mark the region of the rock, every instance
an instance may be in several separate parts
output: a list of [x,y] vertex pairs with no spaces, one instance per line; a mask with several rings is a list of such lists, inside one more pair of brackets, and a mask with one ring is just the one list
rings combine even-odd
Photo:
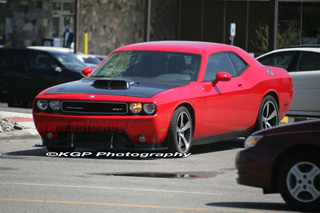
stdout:
[[15,122],[11,120],[7,119],[2,115],[0,115],[0,132],[8,132],[18,130],[22,130],[23,128],[22,126]]

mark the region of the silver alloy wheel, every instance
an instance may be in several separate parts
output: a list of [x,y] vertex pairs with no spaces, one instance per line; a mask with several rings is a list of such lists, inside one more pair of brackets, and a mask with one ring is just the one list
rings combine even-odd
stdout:
[[278,117],[277,108],[273,101],[267,101],[263,107],[262,116],[262,129],[265,129],[270,128],[277,125],[278,123]]
[[189,115],[184,111],[183,111],[178,115],[177,119],[176,130],[176,135],[178,144],[177,144],[181,151],[185,151],[189,149],[191,142],[191,119]]
[[287,180],[286,180],[289,193],[290,193],[293,198],[301,202],[310,202],[314,201],[320,197],[320,186],[319,182],[320,176],[320,170],[315,164],[308,162],[301,162],[299,163],[294,165],[289,171],[287,175]]

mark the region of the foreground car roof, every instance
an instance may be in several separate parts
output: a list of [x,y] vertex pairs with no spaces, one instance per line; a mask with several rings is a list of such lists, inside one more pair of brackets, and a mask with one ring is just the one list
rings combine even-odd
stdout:
[[157,41],[153,42],[146,42],[133,44],[124,46],[117,49],[114,51],[161,51],[176,52],[180,52],[196,54],[209,54],[221,52],[228,52],[228,51],[237,53],[240,56],[251,66],[261,66],[260,62],[259,62],[246,52],[242,49],[235,46],[224,44],[208,42],[192,41]]
[[211,48],[215,47],[220,48],[233,47],[231,46],[222,44],[205,42],[189,41],[158,41],[154,42],[138,43],[134,44],[125,46],[118,49],[116,50],[122,50],[120,51],[129,50],[148,50],[169,51],[183,51],[187,52],[198,53],[206,49],[207,48]]

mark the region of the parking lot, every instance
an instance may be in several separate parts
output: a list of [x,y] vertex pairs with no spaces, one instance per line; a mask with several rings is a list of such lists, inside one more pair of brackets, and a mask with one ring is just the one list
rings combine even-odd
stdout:
[[[108,157],[104,156],[96,157],[97,152],[93,152],[91,156],[82,157],[77,155],[66,157],[47,157],[47,149],[33,146],[40,142],[40,137],[36,138],[8,140],[0,142],[1,157],[0,164],[0,194],[0,212],[23,212],[27,207],[30,212],[38,212],[45,208],[47,212],[150,212],[194,212],[201,211],[224,212],[269,212],[290,211],[279,195],[263,195],[260,189],[242,186],[236,183],[237,174],[234,165],[235,154],[242,149],[243,141],[238,140],[195,147],[188,158],[173,158],[153,157],[149,158],[129,157]],[[90,152],[90,150],[78,150],[79,153]]]
[[[74,212],[193,212],[201,211],[222,212],[286,212],[291,211],[279,194],[263,195],[261,189],[243,186],[236,184],[237,172],[234,165],[236,153],[243,149],[244,140],[240,139],[207,145],[193,147],[190,157],[183,158],[173,158],[156,153],[152,156],[146,153],[125,152],[117,153],[112,151],[79,149],[72,153],[65,153],[60,156],[48,152],[46,148],[34,146],[42,142],[39,136],[34,136],[29,138],[14,138],[2,140],[0,144],[0,203],[0,212],[25,212],[25,208],[30,212],[39,212],[44,209],[48,212],[59,212],[63,211]],[[32,109],[6,108],[5,104],[1,104],[0,109],[30,113]]]

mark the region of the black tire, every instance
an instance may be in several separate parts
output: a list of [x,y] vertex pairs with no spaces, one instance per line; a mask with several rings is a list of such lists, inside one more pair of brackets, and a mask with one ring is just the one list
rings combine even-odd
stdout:
[[270,128],[279,124],[279,108],[277,103],[275,99],[270,95],[266,95],[268,96],[264,97],[261,103],[259,110],[258,115],[254,129],[255,131],[263,129]]
[[166,143],[168,147],[168,151],[171,152],[185,153],[189,153],[190,149],[191,149],[192,143],[193,127],[192,118],[187,108],[182,106],[176,109],[173,114],[170,123],[168,133],[166,139]]
[[304,153],[299,153],[289,156],[280,169],[278,177],[278,185],[281,195],[288,205],[292,206],[295,210],[304,211],[315,211],[319,212],[320,208],[320,156],[315,153],[311,152],[302,152]]
[[49,146],[46,147],[49,152],[72,152],[76,149],[75,148],[71,147],[47,147]]

